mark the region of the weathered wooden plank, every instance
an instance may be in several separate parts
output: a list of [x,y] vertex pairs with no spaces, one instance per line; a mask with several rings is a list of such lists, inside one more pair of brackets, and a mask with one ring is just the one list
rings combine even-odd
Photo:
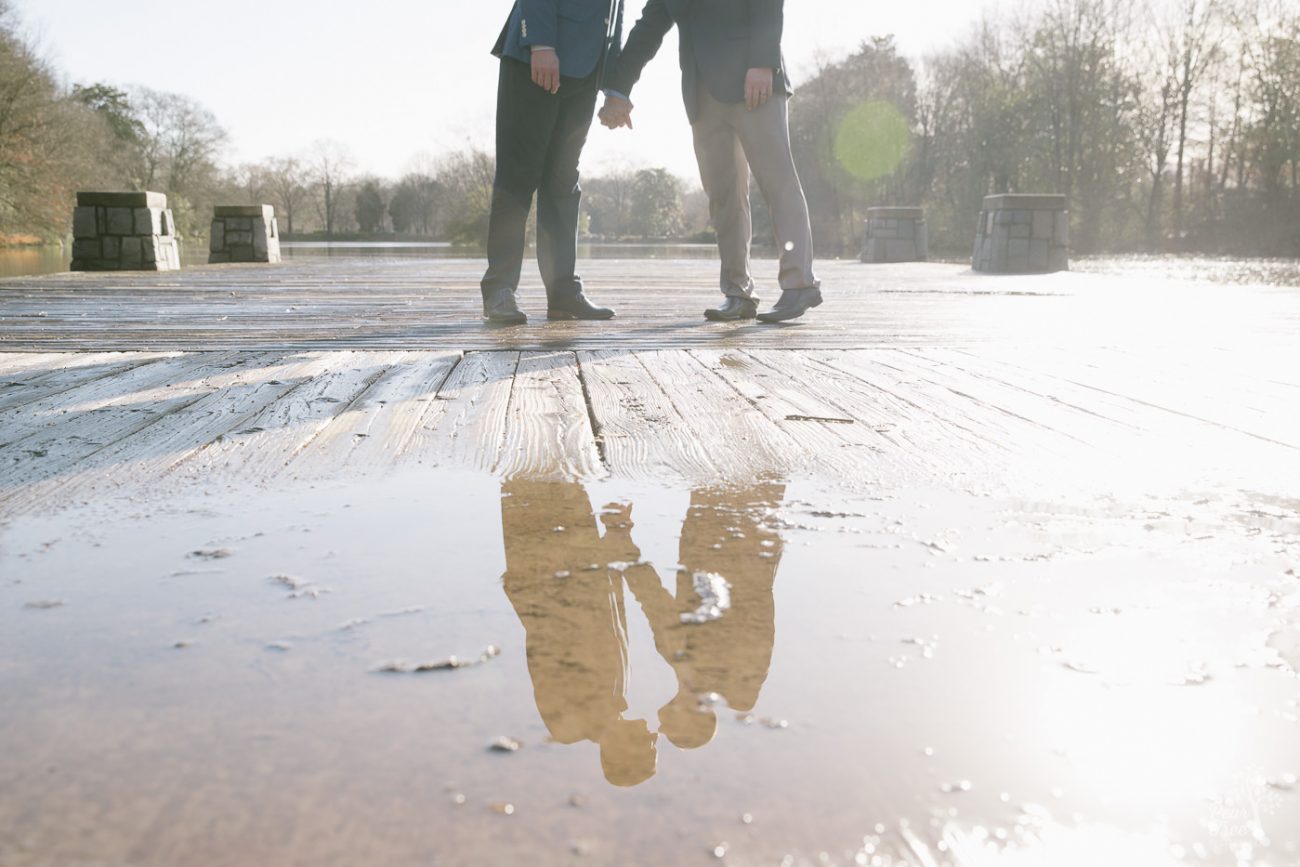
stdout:
[[616,476],[638,479],[666,479],[689,480],[709,477],[719,471],[704,442],[698,439],[662,386],[635,354],[624,351],[605,350],[577,353],[599,444],[607,465]]
[[[1100,397],[1109,397],[1294,449],[1300,449],[1300,412],[1283,384],[1261,389],[1259,378],[1244,372],[1228,377],[1218,374],[1207,377],[1162,373],[1164,352],[1136,356],[1122,354],[1115,350],[1065,352],[1051,347],[1044,350],[1037,363],[1040,369],[1065,382],[1094,392]],[[1003,360],[1021,370],[1030,367],[1023,358],[1008,357],[1006,350],[990,350],[988,355]]]
[[286,464],[341,412],[350,405],[400,357],[401,353],[345,351],[318,354],[320,367],[307,379],[251,419],[243,429],[232,432],[185,462],[180,471],[184,476],[225,479],[240,479],[264,483],[282,471]]
[[677,410],[689,431],[714,464],[718,481],[738,483],[785,475],[803,468],[806,458],[796,442],[749,401],[684,350],[656,350],[638,353],[636,357],[647,369]]
[[[175,411],[198,400],[206,390],[205,377],[238,363],[221,353],[198,353],[187,356],[169,357],[115,377],[111,387],[97,381],[70,393],[78,395],[75,403],[62,406],[44,406],[39,418],[18,436],[0,446],[0,491],[9,491],[33,481],[67,472],[99,451],[129,437]],[[12,419],[7,419],[5,430],[21,426]],[[44,405],[63,396],[48,398]]]
[[725,382],[785,434],[789,441],[784,450],[799,457],[787,465],[792,470],[812,471],[816,469],[861,478],[874,476],[880,470],[878,454],[882,438],[841,406],[827,401],[813,382],[792,376],[787,361],[798,353],[751,353],[729,350],[692,350],[691,355],[715,376]]
[[809,364],[805,374],[826,388],[836,390],[841,396],[838,400],[848,407],[859,405],[866,408],[864,421],[883,431],[891,423],[895,426],[885,434],[902,453],[924,460],[932,472],[943,478],[962,476],[975,479],[994,477],[1006,467],[1012,446],[1005,438],[1005,432],[985,429],[979,420],[957,411],[933,389],[920,389],[897,371],[876,362],[876,351],[839,351],[819,350],[801,354]]
[[407,352],[398,357],[387,371],[345,410],[331,420],[285,469],[293,477],[312,477],[342,474],[356,476],[399,465],[407,459],[412,443],[429,417],[441,412],[437,398],[438,392],[463,356],[460,352]]
[[505,477],[521,476],[537,480],[599,478],[605,474],[596,442],[575,355],[571,352],[525,352],[520,357],[510,398],[504,442],[495,470]]
[[247,354],[237,366],[222,369],[201,381],[208,392],[192,403],[177,406],[173,411],[158,416],[152,423],[64,468],[36,465],[32,477],[0,494],[0,514],[20,513],[44,502],[54,504],[139,484],[156,487],[172,469],[233,430],[242,429],[246,423],[289,391],[297,387],[317,372],[320,358],[275,354]]
[[518,352],[468,352],[447,378],[433,402],[413,432],[408,450],[410,460],[431,465],[458,465],[490,470],[496,465],[505,436],[507,409],[519,358]]
[[122,373],[168,356],[163,353],[135,352],[111,352],[107,353],[63,353],[51,360],[49,364],[30,368],[15,376],[0,376],[0,411],[30,405],[44,398],[67,392],[87,383],[116,376]]

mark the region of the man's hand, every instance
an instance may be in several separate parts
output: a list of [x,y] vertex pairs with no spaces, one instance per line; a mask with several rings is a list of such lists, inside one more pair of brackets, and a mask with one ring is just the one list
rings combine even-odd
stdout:
[[765,104],[771,97],[774,85],[774,72],[772,68],[750,68],[747,73],[745,83],[745,101],[748,108],[754,110]]
[[608,93],[605,98],[605,102],[599,113],[599,117],[603,125],[612,130],[625,126],[631,130],[633,127],[631,116],[633,105],[630,101]]
[[534,48],[531,53],[531,77],[535,84],[552,94],[557,93],[560,87],[560,63],[557,52],[552,48]]

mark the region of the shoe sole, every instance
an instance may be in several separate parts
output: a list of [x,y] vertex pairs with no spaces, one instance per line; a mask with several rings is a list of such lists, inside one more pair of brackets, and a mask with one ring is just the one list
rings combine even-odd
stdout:
[[565,312],[547,312],[547,319],[551,321],[607,321],[614,318],[614,314],[595,316],[580,316],[576,314]]
[[810,303],[803,309],[798,312],[787,315],[779,315],[774,311],[764,314],[759,314],[756,318],[760,321],[768,323],[774,323],[793,320],[799,318],[810,309],[820,306],[824,300],[820,298]]
[[756,311],[747,315],[727,316],[708,309],[704,314],[704,318],[709,321],[722,322],[748,321],[757,318]]

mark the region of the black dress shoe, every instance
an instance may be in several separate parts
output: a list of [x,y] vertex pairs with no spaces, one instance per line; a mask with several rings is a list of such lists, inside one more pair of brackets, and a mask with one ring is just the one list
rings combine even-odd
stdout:
[[613,318],[615,314],[614,310],[593,305],[580,291],[575,295],[562,298],[554,298],[549,300],[547,317],[551,320],[607,320]]
[[727,296],[723,304],[716,308],[707,309],[704,314],[705,318],[711,321],[731,321],[750,320],[755,318],[757,311],[757,303],[752,299],[733,296]]
[[780,298],[771,310],[765,313],[756,315],[760,322],[772,323],[786,321],[800,317],[809,309],[820,305],[823,299],[819,288],[784,290]]
[[484,298],[483,305],[483,316],[491,322],[498,324],[523,324],[527,323],[527,317],[517,306],[513,290],[506,288],[493,291]]

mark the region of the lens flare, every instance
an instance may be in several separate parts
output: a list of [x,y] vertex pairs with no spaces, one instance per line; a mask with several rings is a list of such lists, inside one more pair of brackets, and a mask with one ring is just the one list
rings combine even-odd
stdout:
[[858,180],[868,181],[887,176],[896,170],[906,156],[911,146],[911,131],[907,119],[893,104],[883,101],[874,101],[861,104],[850,111],[840,122],[834,141],[834,155],[839,165]]

